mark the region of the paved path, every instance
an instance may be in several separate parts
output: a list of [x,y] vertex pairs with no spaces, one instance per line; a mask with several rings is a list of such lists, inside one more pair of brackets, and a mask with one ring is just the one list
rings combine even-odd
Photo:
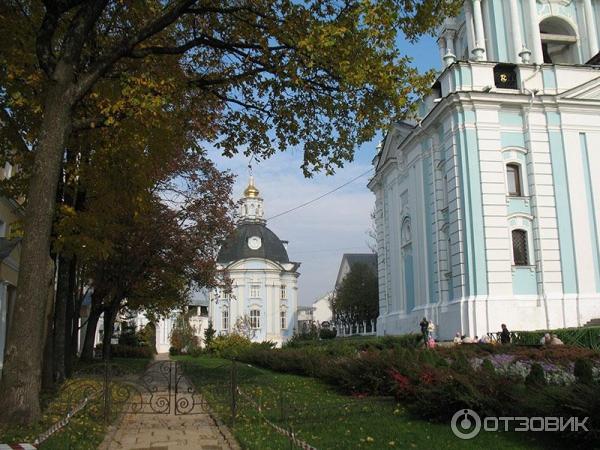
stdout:
[[[151,373],[152,383],[156,386],[157,390],[153,397],[149,393],[143,395],[144,402],[149,402],[151,398],[167,398],[170,394],[170,414],[150,413],[147,405],[143,408],[144,413],[126,413],[116,428],[112,428],[98,449],[102,450],[236,450],[240,448],[225,425],[219,425],[215,419],[198,405],[194,406],[193,414],[186,414],[174,415],[175,406],[174,387],[169,391],[168,375],[161,378],[157,373]],[[178,400],[185,398],[193,403],[192,394],[186,394],[188,386],[187,381],[184,377],[178,384]],[[159,354],[156,359],[165,361],[169,359],[167,355]],[[175,372],[171,371],[171,387],[175,384]],[[153,365],[150,370],[157,370],[161,365]],[[193,395],[198,403],[198,393]]]

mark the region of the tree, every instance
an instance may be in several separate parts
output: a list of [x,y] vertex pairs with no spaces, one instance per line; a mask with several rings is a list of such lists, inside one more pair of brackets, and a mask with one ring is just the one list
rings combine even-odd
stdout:
[[[370,139],[377,128],[411,110],[410,99],[426,88],[432,76],[420,76],[394,47],[398,28],[410,39],[430,30],[447,15],[456,13],[462,0],[397,0],[332,2],[280,0],[215,2],[198,0],[128,2],[105,0],[68,0],[36,2],[24,0],[6,0],[0,7],[0,32],[4,37],[0,54],[6,61],[0,74],[3,109],[17,140],[25,140],[25,147],[33,150],[29,159],[33,171],[28,184],[20,274],[14,323],[29,323],[28,327],[10,327],[0,393],[1,419],[27,423],[39,416],[40,365],[49,283],[42,274],[50,274],[50,248],[57,189],[63,154],[71,136],[84,129],[117,126],[120,120],[148,104],[169,110],[169,97],[158,92],[162,83],[184,93],[204,112],[195,118],[205,124],[203,137],[229,156],[245,146],[245,152],[264,156],[304,143],[304,174],[323,169],[328,172],[352,158],[354,146]],[[182,69],[175,74],[164,73],[158,84],[148,82],[139,69],[157,72],[174,60]],[[122,92],[105,91],[106,80],[125,80]],[[127,75],[134,66],[139,73]],[[132,89],[141,95],[128,96]]]
[[364,321],[368,322],[377,318],[379,313],[378,292],[378,283],[377,276],[367,264],[361,263],[356,263],[351,266],[350,271],[341,282],[332,299],[332,310],[334,319],[346,324],[356,324]]
[[204,346],[207,351],[211,351],[212,344],[216,335],[216,331],[213,325],[212,320],[209,320],[208,326],[204,331]]
[[171,332],[170,339],[171,347],[179,353],[189,353],[199,346],[199,340],[195,330],[189,321],[190,317],[189,312],[183,311],[178,314]]

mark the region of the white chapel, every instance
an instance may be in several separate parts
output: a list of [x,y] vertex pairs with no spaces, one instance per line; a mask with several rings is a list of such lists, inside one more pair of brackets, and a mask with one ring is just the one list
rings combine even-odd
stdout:
[[280,240],[276,234],[267,227],[264,213],[263,200],[251,177],[239,207],[240,221],[235,231],[222,247],[218,256],[218,269],[226,273],[231,283],[231,293],[221,289],[210,294],[209,315],[218,334],[227,334],[235,330],[236,324],[242,321],[249,325],[251,337],[254,342],[271,341],[280,345],[293,335],[296,318],[298,291],[299,263],[290,261],[286,250],[287,242]]

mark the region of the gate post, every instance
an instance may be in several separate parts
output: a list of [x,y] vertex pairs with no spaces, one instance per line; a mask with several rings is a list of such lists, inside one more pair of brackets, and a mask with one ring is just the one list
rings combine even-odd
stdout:
[[236,374],[237,369],[235,360],[233,360],[231,366],[231,377],[230,381],[231,387],[231,428],[233,428],[235,424],[237,409],[237,372]]

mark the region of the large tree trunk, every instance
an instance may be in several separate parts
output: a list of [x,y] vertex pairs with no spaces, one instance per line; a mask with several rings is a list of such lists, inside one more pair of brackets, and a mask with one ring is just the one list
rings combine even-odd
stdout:
[[76,302],[78,305],[78,296],[76,292],[77,287],[76,278],[76,272],[77,264],[75,259],[72,257],[69,261],[69,287],[66,308],[65,333],[65,376],[70,377],[72,370],[72,366],[73,358],[77,350],[77,341],[78,321],[79,315],[76,311]]
[[118,305],[112,305],[108,308],[104,310],[104,330],[102,352],[103,360],[109,360],[111,356],[111,339],[114,332],[114,325],[116,317],[118,310]]
[[53,389],[55,385],[53,355],[54,345],[54,329],[53,325],[54,319],[54,311],[52,307],[53,299],[54,296],[53,289],[48,289],[48,311],[45,326],[45,343],[43,353],[42,376],[42,389],[48,391]]
[[11,326],[8,334],[3,374],[0,384],[0,421],[27,424],[37,419],[40,415],[41,366],[45,336],[46,305],[49,286],[47,277],[39,275],[49,273],[50,237],[54,215],[57,186],[63,152],[72,122],[69,93],[65,84],[50,80],[44,107],[44,113],[39,142],[36,148],[34,164],[27,196],[28,201],[26,206],[18,288],[13,321],[16,326]]
[[65,378],[65,363],[67,350],[67,335],[70,339],[70,321],[67,320],[67,306],[71,301],[70,270],[72,259],[59,256],[58,261],[58,269],[54,321],[54,341],[53,350],[54,372],[54,381],[61,384]]
[[91,361],[93,358],[94,343],[97,326],[101,314],[101,310],[97,308],[92,304],[86,326],[84,341],[80,358],[83,361]]

